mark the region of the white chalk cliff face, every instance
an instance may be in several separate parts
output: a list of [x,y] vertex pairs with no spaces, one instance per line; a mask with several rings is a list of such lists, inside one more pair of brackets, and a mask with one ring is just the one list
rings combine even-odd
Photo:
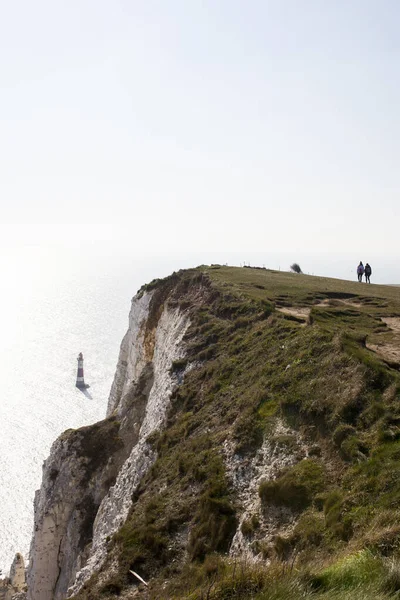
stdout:
[[28,600],[60,600],[77,592],[88,578],[102,566],[106,556],[108,540],[126,520],[132,501],[132,496],[141,479],[156,459],[155,452],[145,439],[164,424],[172,392],[178,383],[171,371],[172,363],[184,356],[184,336],[189,325],[189,315],[174,305],[170,306],[165,298],[158,296],[156,290],[137,295],[132,302],[128,330],[122,342],[116,373],[109,400],[106,420],[92,426],[64,433],[54,444],[44,467],[42,488],[36,493],[34,535],[32,540],[28,573]]
[[132,301],[129,317],[129,326],[121,344],[117,367],[109,398],[107,410],[107,415],[112,414],[131,383],[137,379],[146,362],[144,341],[146,330],[145,326],[149,315],[149,306],[153,293],[146,293],[140,298],[134,297]]

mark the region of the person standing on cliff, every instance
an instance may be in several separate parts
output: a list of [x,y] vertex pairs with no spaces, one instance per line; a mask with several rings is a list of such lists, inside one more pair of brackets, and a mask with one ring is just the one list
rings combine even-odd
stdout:
[[365,279],[366,283],[370,283],[370,275],[372,274],[372,270],[370,265],[368,264],[370,263],[366,263],[364,271],[365,277]]
[[362,262],[360,260],[360,262],[357,268],[358,281],[361,282],[362,282],[362,277],[364,273],[364,267]]

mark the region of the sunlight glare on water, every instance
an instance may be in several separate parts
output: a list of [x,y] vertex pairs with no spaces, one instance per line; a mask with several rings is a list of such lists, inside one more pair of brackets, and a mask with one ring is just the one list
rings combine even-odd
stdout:
[[[132,264],[107,258],[82,257],[77,252],[73,254],[36,247],[26,247],[3,252],[0,258],[0,275],[2,283],[0,321],[1,384],[0,411],[1,434],[0,441],[0,569],[7,573],[15,553],[20,551],[27,558],[33,527],[33,504],[34,492],[41,484],[42,465],[54,440],[65,429],[83,426],[104,418],[110,389],[118,356],[119,346],[128,324],[128,316],[131,298],[143,282]],[[86,396],[75,387],[77,356],[81,350],[84,356],[85,379],[90,385],[90,395]]]

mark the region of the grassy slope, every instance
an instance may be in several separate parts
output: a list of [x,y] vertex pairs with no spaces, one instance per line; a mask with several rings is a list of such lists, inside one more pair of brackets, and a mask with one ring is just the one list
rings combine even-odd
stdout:
[[[178,280],[188,288],[197,285],[202,270],[210,281],[208,298],[193,313],[188,339],[190,360],[201,361],[202,366],[190,372],[174,397],[166,431],[152,440],[160,456],[141,486],[128,521],[110,543],[110,557],[119,559],[119,572],[99,587],[94,579],[77,598],[87,599],[114,597],[131,584],[129,569],[137,570],[146,577],[153,577],[150,598],[203,598],[209,588],[211,598],[348,598],[387,598],[399,588],[396,557],[400,539],[400,382],[397,364],[388,363],[366,348],[365,342],[398,344],[396,337],[380,318],[400,315],[400,289],[389,286],[377,286],[256,269],[223,267],[179,273]],[[220,558],[227,551],[236,525],[237,507],[225,474],[221,450],[224,440],[233,439],[239,454],[253,454],[279,414],[319,449],[314,458],[282,473],[272,484],[265,484],[260,491],[266,512],[270,504],[287,505],[297,514],[298,522],[292,534],[260,550],[273,566],[252,568],[229,564]],[[310,307],[307,327],[277,307]],[[185,365],[175,364],[177,372]],[[252,529],[246,531],[251,541]]]
[[287,293],[289,297],[302,303],[309,304],[309,293],[315,296],[333,293],[346,294],[378,299],[383,299],[392,303],[398,309],[400,305],[400,291],[397,286],[375,285],[360,284],[356,281],[352,282],[338,279],[295,274],[290,272],[285,272],[253,268],[220,267],[216,268],[208,267],[207,270],[212,278],[223,285],[233,286],[248,297],[255,299],[263,299],[267,298],[271,300],[278,298]]

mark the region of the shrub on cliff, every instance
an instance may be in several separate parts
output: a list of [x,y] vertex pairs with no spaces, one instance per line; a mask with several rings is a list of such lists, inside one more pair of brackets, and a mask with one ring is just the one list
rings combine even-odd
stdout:
[[290,267],[291,271],[295,273],[301,274],[302,272],[302,271],[299,264],[297,263],[293,263]]
[[308,459],[300,462],[286,470],[283,475],[272,481],[263,481],[260,485],[259,490],[259,494],[264,504],[273,504],[279,506],[285,506],[297,510],[301,510],[307,507],[312,502],[315,495],[323,489],[324,483],[324,472],[323,468],[320,464],[313,460]]

